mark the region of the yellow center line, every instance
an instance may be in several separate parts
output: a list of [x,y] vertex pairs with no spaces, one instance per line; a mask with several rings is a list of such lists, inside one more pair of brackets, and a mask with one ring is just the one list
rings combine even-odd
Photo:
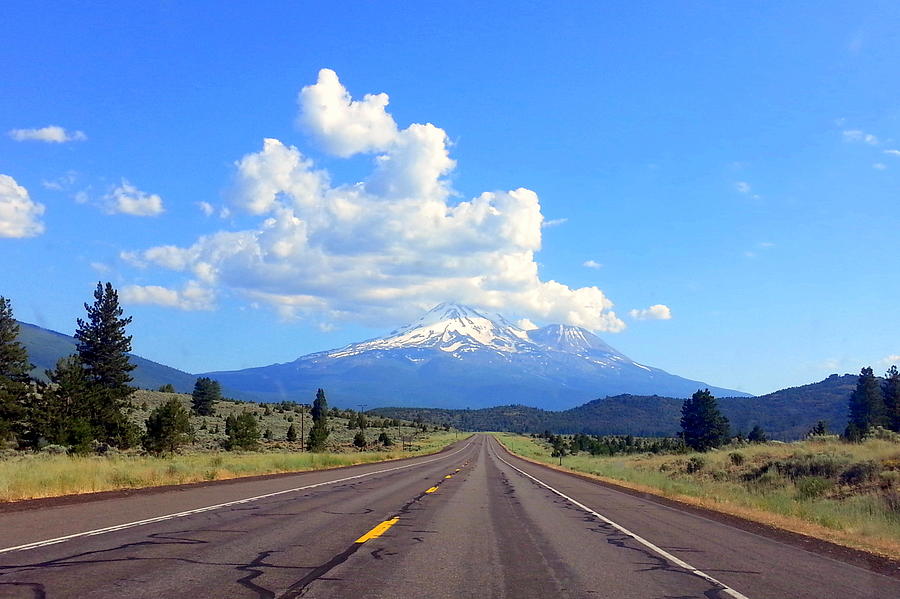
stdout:
[[384,521],[377,525],[367,533],[356,540],[355,543],[363,543],[371,539],[379,537],[387,531],[391,527],[399,521],[399,517],[394,517],[394,518]]
[[437,491],[438,489],[438,487],[437,486],[433,486],[425,491],[425,493],[433,493]]
[[452,475],[449,474],[444,477],[445,479],[449,479],[452,478]]

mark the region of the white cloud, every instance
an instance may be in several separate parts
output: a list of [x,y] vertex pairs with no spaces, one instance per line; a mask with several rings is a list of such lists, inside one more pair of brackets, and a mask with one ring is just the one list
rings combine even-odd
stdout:
[[546,220],[542,222],[542,228],[546,228],[555,227],[564,224],[568,221],[568,218],[557,218],[559,219]]
[[744,194],[747,194],[751,192],[751,188],[750,184],[746,182],[740,181],[735,184],[737,191]]
[[900,150],[894,149],[888,149],[883,151],[885,152],[883,153],[895,156],[900,156]]
[[598,269],[602,268],[603,265],[593,260],[588,260],[581,264],[585,267],[594,269]]
[[16,141],[38,141],[50,143],[64,143],[74,141],[83,141],[87,139],[86,134],[81,131],[74,131],[68,132],[63,127],[52,125],[41,128],[27,129],[14,129],[8,132],[9,136]]
[[75,183],[79,174],[75,171],[69,171],[64,175],[52,180],[43,180],[41,183],[44,188],[56,191],[61,191],[68,188]]
[[874,135],[866,133],[860,130],[844,130],[842,133],[843,140],[846,142],[860,142],[872,145],[877,145],[879,142],[878,138]]
[[13,177],[0,173],[0,237],[13,238],[23,238],[37,236],[44,232],[44,225],[40,218],[45,210],[45,206],[30,199],[27,189],[17,183]]
[[163,201],[159,195],[145,193],[123,179],[120,185],[115,187],[103,197],[105,209],[110,214],[120,213],[136,216],[156,216],[164,212]]
[[326,322],[353,320],[376,325],[408,319],[440,302],[451,299],[515,317],[572,324],[603,331],[618,331],[625,327],[606,295],[597,287],[571,288],[556,281],[541,281],[534,253],[540,250],[543,218],[537,193],[527,189],[485,192],[467,201],[457,201],[446,178],[456,164],[449,156],[447,134],[432,124],[413,124],[401,130],[386,111],[387,96],[379,93],[354,102],[332,71],[322,70],[317,83],[300,91],[301,123],[329,151],[345,158],[361,152],[375,154],[371,176],[359,183],[340,185],[297,149],[276,139],[265,139],[262,149],[237,160],[233,207],[260,218],[253,228],[235,231],[221,231],[201,236],[189,247],[164,246],[122,256],[131,262],[185,272],[208,285],[237,291],[251,301],[268,303],[284,318],[313,316]]
[[896,365],[900,368],[900,354],[892,354],[887,356],[880,361],[884,366],[888,366]]
[[182,290],[171,289],[166,287],[151,285],[147,286],[131,285],[122,288],[121,295],[123,302],[134,304],[145,304],[176,308],[187,311],[210,310],[214,308],[214,292],[195,281],[189,281]]
[[91,262],[90,267],[97,272],[103,274],[107,273],[111,270],[110,266],[104,263],[100,262]]
[[880,163],[875,163],[872,165],[874,169],[879,170],[884,170],[888,167],[883,163],[878,162]]
[[197,203],[198,208],[202,211],[205,216],[211,216],[215,212],[215,208],[209,202],[201,201]]
[[302,88],[298,97],[300,112],[298,123],[315,137],[327,151],[338,156],[347,157],[361,152],[384,151],[396,142],[398,133],[397,125],[392,117],[385,109],[389,102],[389,97],[385,93],[365,95],[363,99],[354,101],[333,70],[323,69],[319,72],[317,84]]
[[670,307],[660,304],[656,304],[646,309],[633,309],[629,311],[629,315],[636,320],[668,320],[672,318]]

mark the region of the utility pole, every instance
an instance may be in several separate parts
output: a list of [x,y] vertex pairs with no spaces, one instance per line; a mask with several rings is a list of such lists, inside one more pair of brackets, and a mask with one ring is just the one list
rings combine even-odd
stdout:
[[401,442],[401,450],[405,452],[405,446],[402,435],[401,428],[401,423],[399,419],[397,419],[398,435],[398,437]]
[[305,445],[306,441],[305,437],[304,420],[304,408],[303,404],[300,404],[300,408],[301,434],[301,451],[305,451]]

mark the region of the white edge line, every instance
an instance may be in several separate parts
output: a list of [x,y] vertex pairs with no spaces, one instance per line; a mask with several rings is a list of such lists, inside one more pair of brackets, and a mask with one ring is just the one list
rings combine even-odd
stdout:
[[[423,465],[447,458],[464,450],[471,445],[471,441],[463,447],[449,454],[424,461],[352,476],[275,492],[194,509],[93,530],[76,533],[51,539],[0,549],[0,554],[31,549],[60,543],[77,538],[98,535],[144,525],[173,519],[231,506],[242,504],[258,500],[280,495],[348,481],[374,475]],[[312,471],[300,471],[295,474],[306,474]]]
[[722,586],[722,591],[737,599],[749,599],[749,598],[718,580],[668,552],[631,531],[556,489],[513,465],[494,452],[495,457],[508,466],[537,483],[570,502],[579,508],[611,526],[640,543],[661,556],[682,568],[710,582]]

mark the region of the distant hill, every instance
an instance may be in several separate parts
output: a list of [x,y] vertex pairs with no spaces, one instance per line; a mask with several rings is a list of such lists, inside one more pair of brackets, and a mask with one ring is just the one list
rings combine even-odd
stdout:
[[[427,409],[419,408],[381,408],[370,411],[376,415],[414,420],[418,418],[431,422],[447,424],[467,430],[501,430],[527,433],[548,430],[555,433],[628,434],[639,436],[667,436],[678,432],[683,399],[657,396],[618,395],[595,400],[569,410],[551,411],[519,405],[511,405],[472,410]],[[832,432],[842,431],[847,421],[847,403],[857,381],[856,375],[833,375],[820,382],[786,389],[758,397],[732,397],[719,399],[720,407],[731,423],[732,431],[747,433],[755,425],[760,425],[771,438],[789,440],[803,437],[818,420],[825,420]]]
[[370,406],[423,406],[449,408],[482,408],[513,402],[555,410],[572,408],[595,397],[628,393],[642,395],[656,394],[685,398],[701,387],[720,395],[746,395],[739,391],[718,388],[699,381],[687,379],[630,359],[584,328],[557,324],[526,331],[497,314],[458,304],[444,302],[417,320],[386,335],[335,349],[302,356],[291,362],[241,370],[204,373],[236,392],[270,401],[312,397],[319,386],[326,389],[333,404],[346,407],[364,403]]
[[[54,368],[59,358],[76,353],[76,341],[73,337],[31,324],[19,321],[20,332],[19,340],[27,349],[31,363],[35,366],[32,375],[46,381],[45,370]],[[132,373],[133,381],[131,385],[147,389],[156,389],[170,382],[178,392],[187,393],[192,392],[197,376],[146,359],[132,354],[130,359],[137,367]]]

